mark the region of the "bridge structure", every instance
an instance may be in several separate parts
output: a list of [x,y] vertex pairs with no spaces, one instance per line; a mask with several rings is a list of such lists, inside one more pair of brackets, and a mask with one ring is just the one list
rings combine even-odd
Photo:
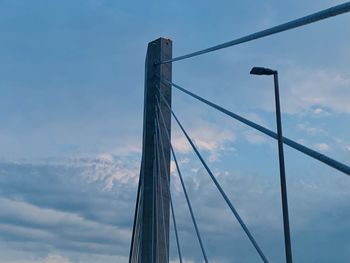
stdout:
[[277,71],[261,68],[255,69],[255,74],[275,75],[275,92],[277,132],[268,129],[188,90],[172,81],[172,63],[255,40],[350,12],[350,2],[341,4],[295,20],[199,51],[176,57],[172,57],[172,43],[170,39],[160,38],[148,44],[145,67],[144,111],[143,126],[143,148],[132,235],[129,258],[129,263],[169,263],[169,230],[170,220],[172,220],[174,230],[179,262],[183,262],[180,240],[178,234],[178,226],[176,222],[175,209],[173,205],[171,196],[170,163],[172,155],[187,204],[202,254],[204,263],[210,262],[196,219],[195,212],[191,204],[171,140],[171,119],[173,118],[202,164],[234,217],[239,223],[257,253],[257,261],[269,262],[268,256],[263,251],[249,228],[216,178],[193,140],[184,127],[171,107],[171,96],[173,88],[203,103],[235,120],[244,124],[278,141],[282,210],[283,216],[285,257],[287,263],[293,262],[289,223],[287,191],[284,168],[283,146],[286,145],[346,175],[350,176],[350,170],[349,166],[282,135],[282,128],[278,92]]

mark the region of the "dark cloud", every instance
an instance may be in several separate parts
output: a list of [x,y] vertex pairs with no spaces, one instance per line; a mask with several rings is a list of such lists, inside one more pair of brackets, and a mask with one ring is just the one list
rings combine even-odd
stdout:
[[[119,159],[114,161],[99,158],[95,159],[81,159],[62,162],[40,163],[0,163],[0,197],[1,209],[0,216],[1,240],[15,244],[22,243],[25,248],[27,243],[38,244],[32,248],[34,254],[48,252],[56,249],[64,251],[109,255],[126,255],[130,240],[130,231],[132,222],[134,201],[136,191],[135,172],[138,168],[133,161],[123,162]],[[113,183],[112,188],[108,185]],[[47,244],[41,247],[40,244]],[[92,172],[95,177],[91,177]]]
[[[118,256],[121,263],[127,258],[130,239],[136,190],[137,167],[136,160],[112,158],[80,159],[41,163],[0,163],[0,207],[0,242],[5,242],[8,249],[19,249],[32,255],[44,257],[55,251],[68,258],[79,261],[86,255],[110,256],[112,261]],[[294,256],[298,262],[328,262],[332,259],[336,262],[345,262],[348,254],[350,228],[347,222],[350,212],[348,204],[350,183],[347,177],[328,173],[312,174],[308,172],[302,176],[290,173],[288,183],[291,225]],[[203,169],[191,170],[189,164],[183,164],[185,180],[205,246],[210,259],[219,262],[259,262],[259,257],[207,174]],[[270,176],[227,171],[214,173],[267,256],[273,262],[283,262],[283,233],[278,175]],[[201,254],[185,201],[175,176],[172,180],[175,210],[184,257],[197,262],[201,262]],[[171,249],[172,259],[176,258],[175,244],[172,238]]]
[[[348,201],[350,197],[349,187],[350,183],[347,177],[343,175],[335,176],[330,173],[311,174],[307,171],[304,175],[289,174],[289,193],[290,215],[294,257],[297,262],[346,262],[350,255],[348,250],[350,243],[348,237],[350,233],[350,227],[347,223],[347,219],[350,212]],[[218,179],[267,256],[273,262],[284,262],[283,232],[279,185],[279,180],[277,176],[261,177],[253,175],[229,172],[218,174]],[[209,258],[215,259],[219,262],[259,262],[259,256],[255,251],[231,212],[225,204],[219,193],[212,184],[209,177],[204,171],[200,170],[196,175],[187,178],[191,199],[208,254]],[[180,236],[184,242],[183,247],[183,254],[188,256],[196,262],[200,262],[201,258],[200,250],[193,242],[198,242],[194,239],[189,239],[188,234],[193,233],[190,219],[181,193],[174,193],[178,219],[178,227],[181,231]],[[199,181],[199,187],[193,188],[193,181]]]

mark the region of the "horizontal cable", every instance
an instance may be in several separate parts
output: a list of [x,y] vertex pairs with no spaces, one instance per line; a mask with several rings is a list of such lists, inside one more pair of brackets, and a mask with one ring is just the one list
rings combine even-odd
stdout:
[[180,245],[175,217],[174,209],[172,200],[170,184],[170,176],[169,171],[166,166],[165,159],[164,147],[163,143],[161,139],[159,140],[159,138],[162,138],[162,134],[160,128],[158,113],[158,109],[157,107],[156,115],[156,119],[157,127],[156,131],[158,135],[158,140],[160,141],[161,150],[162,154],[163,165],[166,172],[167,178],[166,180],[167,184],[166,184],[169,195],[170,204],[172,217],[174,228],[175,235],[177,246],[177,247],[179,258],[180,263],[182,263],[182,255]]
[[158,64],[164,64],[182,60],[201,55],[207,53],[222,49],[240,44],[261,38],[278,33],[296,28],[335,16],[345,13],[350,12],[350,1],[342,4],[326,9],[298,19],[293,20],[289,22],[281,24],[265,30],[259,31],[255,33],[224,43],[208,48],[185,55],[177,57],[167,60],[161,62]]
[[172,115],[176,121],[182,131],[198,157],[208,173],[214,183],[224,199],[234,215],[248,237],[254,247],[257,251],[263,261],[263,262],[267,263],[268,261],[257,243],[254,238],[245,224],[237,211],[220,185],[206,163],[189,136],[176,116],[162,95],[161,93],[162,99],[170,111],[171,111]]
[[[277,139],[277,134],[274,132],[245,118],[242,117],[222,107],[199,96],[183,88],[176,84],[164,79],[160,80],[166,84],[171,85],[181,91],[216,109],[225,114],[253,128],[267,135],[272,138]],[[283,137],[283,142],[287,145],[317,160],[322,162],[331,167],[348,175],[350,175],[350,167],[325,155],[318,152],[296,142],[288,138]]]
[[[170,147],[173,157],[176,167],[179,177],[183,190],[185,197],[190,213],[191,217],[195,230],[199,243],[205,262],[208,263],[207,255],[206,254],[201,237],[196,221],[192,208],[191,202],[190,201],[187,192],[183,179],[181,171],[178,164],[177,159],[170,140],[170,136],[167,131],[167,129],[165,129],[167,138],[168,139],[170,143]],[[157,99],[157,104],[158,110],[160,113],[163,125],[165,126],[164,116],[160,110],[160,107],[158,97]]]

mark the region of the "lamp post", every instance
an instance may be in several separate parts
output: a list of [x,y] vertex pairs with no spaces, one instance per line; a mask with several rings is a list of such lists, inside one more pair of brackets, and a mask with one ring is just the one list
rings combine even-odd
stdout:
[[260,67],[253,67],[250,72],[250,74],[255,75],[274,75],[274,84],[275,102],[276,112],[277,130],[278,148],[279,156],[280,178],[281,189],[282,207],[283,216],[284,234],[285,243],[286,263],[292,263],[292,255],[289,222],[287,194],[284,157],[282,127],[280,107],[279,91],[278,78],[278,71],[266,68]]

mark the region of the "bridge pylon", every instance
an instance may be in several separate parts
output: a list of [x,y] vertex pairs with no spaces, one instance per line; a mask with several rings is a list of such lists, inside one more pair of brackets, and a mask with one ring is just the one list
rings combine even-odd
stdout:
[[[165,64],[159,64],[160,61],[168,60],[172,58],[172,42],[170,39],[160,38],[149,43],[146,56],[145,69],[144,106],[142,159],[133,230],[129,261],[131,263],[165,263],[169,262],[169,233],[170,195],[169,191],[170,157],[170,143],[166,134],[171,134],[171,113],[169,109],[159,97],[160,96],[166,100],[169,105],[171,105],[171,85],[160,82],[160,77],[171,80],[172,74],[172,67],[171,63]],[[156,115],[157,110],[161,110],[165,125],[159,125],[157,129],[157,120]]]

